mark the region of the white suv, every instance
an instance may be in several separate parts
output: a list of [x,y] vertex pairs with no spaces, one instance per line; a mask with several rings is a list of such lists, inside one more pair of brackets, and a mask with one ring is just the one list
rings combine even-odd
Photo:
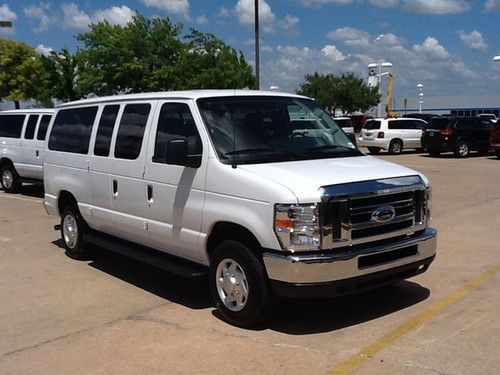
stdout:
[[374,154],[378,154],[382,149],[387,151],[392,154],[400,154],[404,148],[416,149],[423,152],[421,142],[422,130],[427,124],[424,120],[413,118],[375,118],[377,119],[368,120],[361,130],[361,135],[358,141],[358,146],[362,146],[367,147],[370,153]]
[[393,283],[424,272],[436,255],[436,231],[429,227],[430,188],[428,180],[416,171],[365,155],[356,149],[327,112],[311,99],[283,93],[244,90],[208,90],[124,95],[83,100],[59,106],[51,126],[44,163],[45,207],[48,213],[60,217],[61,235],[68,257],[87,258],[92,243],[181,275],[194,276],[207,273],[215,304],[227,321],[242,326],[256,325],[269,318],[276,295],[313,297],[346,294]]
[[0,181],[4,190],[10,193],[20,192],[22,181],[30,181],[37,182],[43,180],[43,173],[42,166],[43,152],[48,126],[53,114],[54,110],[50,109],[29,109],[25,110],[12,110],[0,112]]

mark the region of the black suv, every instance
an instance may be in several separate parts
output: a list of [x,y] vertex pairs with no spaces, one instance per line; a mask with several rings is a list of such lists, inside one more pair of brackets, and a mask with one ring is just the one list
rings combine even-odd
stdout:
[[471,150],[476,150],[482,153],[487,153],[489,149],[489,141],[492,124],[489,120],[480,119],[479,117],[435,117],[430,120],[427,126],[423,131],[421,142],[423,147],[427,149],[430,155],[437,156],[441,153],[450,151],[454,152],[457,157],[467,157]]

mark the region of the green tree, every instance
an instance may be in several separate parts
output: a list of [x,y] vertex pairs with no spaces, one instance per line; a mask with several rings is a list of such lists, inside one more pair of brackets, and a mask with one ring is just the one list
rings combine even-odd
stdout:
[[46,76],[44,72],[43,65],[39,54],[31,47],[24,43],[6,39],[0,39],[0,97],[9,100],[14,101],[16,110],[20,108],[20,101],[25,101],[33,98],[37,99],[37,95],[40,87],[45,85]]
[[140,15],[136,15],[131,22],[124,26],[112,25],[105,21],[90,25],[90,31],[76,36],[85,46],[80,50],[78,63],[79,77],[78,86],[80,95],[91,93],[102,95],[109,95],[120,92],[139,92],[204,88],[236,88],[251,86],[252,74],[250,67],[242,55],[212,35],[193,30],[186,36],[182,36],[183,25],[179,23],[174,24],[168,19],[147,19]]
[[58,53],[52,51],[48,56],[41,56],[42,62],[46,75],[45,85],[39,88],[37,98],[48,107],[51,103],[51,99],[56,98],[62,101],[72,101],[80,98],[77,91],[77,82],[78,78],[77,61],[78,57],[77,54],[72,54],[68,49],[64,48]]
[[368,87],[363,80],[357,77],[352,73],[344,73],[339,77],[332,74],[318,74],[317,72],[313,74],[307,74],[305,77],[306,82],[301,85],[297,91],[299,94],[311,97],[318,101],[322,106],[333,113],[338,109],[345,114],[356,112],[356,111],[365,112],[370,108],[378,104],[380,99],[378,92],[378,87]]

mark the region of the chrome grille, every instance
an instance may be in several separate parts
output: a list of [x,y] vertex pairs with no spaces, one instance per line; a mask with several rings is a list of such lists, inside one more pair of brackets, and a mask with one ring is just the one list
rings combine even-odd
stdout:
[[[425,185],[419,176],[406,177],[338,185],[323,188],[323,201],[320,206],[320,219],[322,231],[322,249],[336,248],[411,234],[425,228]],[[377,212],[385,210],[390,213],[390,217],[383,220],[377,216]]]

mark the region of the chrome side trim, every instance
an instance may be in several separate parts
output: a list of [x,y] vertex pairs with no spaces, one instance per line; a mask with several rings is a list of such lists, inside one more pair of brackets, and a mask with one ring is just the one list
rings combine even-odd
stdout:
[[[421,236],[398,241],[391,244],[364,248],[355,252],[347,251],[337,253],[331,252],[324,254],[283,254],[267,252],[262,255],[269,279],[291,283],[320,283],[346,279],[389,269],[426,259],[436,254],[437,240],[437,231],[432,228],[427,228]],[[361,269],[358,266],[358,259],[363,256],[388,252],[417,245],[417,254],[374,266]]]

